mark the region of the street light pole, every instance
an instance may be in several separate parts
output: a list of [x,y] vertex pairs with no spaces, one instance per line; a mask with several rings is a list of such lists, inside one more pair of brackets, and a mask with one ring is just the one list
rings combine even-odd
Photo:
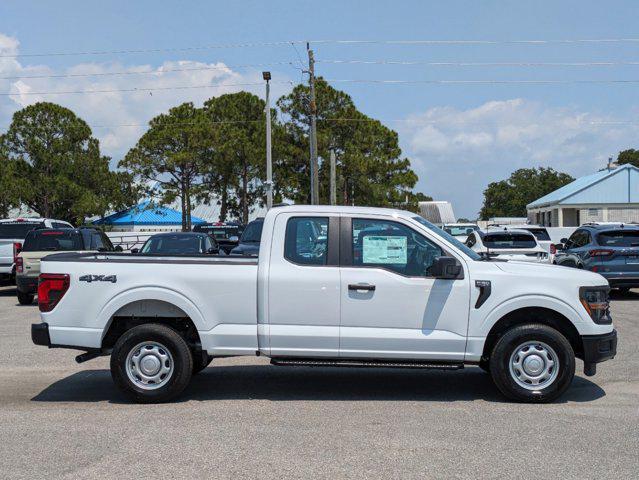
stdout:
[[271,120],[270,97],[270,86],[271,72],[263,72],[263,78],[266,82],[266,105],[265,109],[266,119],[266,170],[267,210],[271,209],[273,205],[273,192],[272,169],[272,157],[271,134]]

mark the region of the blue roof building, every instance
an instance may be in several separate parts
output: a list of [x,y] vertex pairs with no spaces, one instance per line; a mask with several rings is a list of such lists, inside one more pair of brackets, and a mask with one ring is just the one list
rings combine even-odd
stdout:
[[[114,213],[106,217],[94,221],[93,225],[101,225],[110,226],[115,231],[134,231],[143,232],[166,231],[177,231],[181,230],[182,222],[182,216],[181,212],[165,207],[154,204],[148,200],[135,206],[125,210]],[[191,221],[193,225],[206,223],[206,221],[198,217],[191,215]]]
[[615,168],[611,167],[577,179],[570,183],[542,197],[527,205],[528,217],[529,221],[542,225],[556,227],[566,227],[577,226],[589,222],[639,222],[639,168],[629,164]]

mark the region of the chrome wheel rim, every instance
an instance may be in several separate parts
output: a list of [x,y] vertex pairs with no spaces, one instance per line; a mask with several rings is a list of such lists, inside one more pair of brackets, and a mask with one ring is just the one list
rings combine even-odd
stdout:
[[528,341],[518,346],[513,352],[510,358],[509,365],[510,375],[517,384],[523,388],[530,391],[539,391],[549,386],[556,380],[559,370],[559,362],[558,357],[554,349],[545,343],[537,341]]
[[137,345],[128,353],[126,361],[126,372],[129,379],[134,385],[145,390],[153,390],[163,387],[170,379],[174,370],[174,362],[171,354],[165,346],[157,342],[147,341]]

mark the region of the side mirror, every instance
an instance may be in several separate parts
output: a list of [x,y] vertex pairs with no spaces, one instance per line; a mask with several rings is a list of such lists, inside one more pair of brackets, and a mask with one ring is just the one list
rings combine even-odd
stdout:
[[560,240],[561,244],[565,245],[569,242],[567,238],[563,238]]
[[555,249],[558,251],[564,250],[565,248],[565,244],[563,243],[557,243],[559,244],[555,244]]
[[228,238],[228,241],[232,243],[238,243],[239,241],[239,237],[234,235]]
[[455,279],[460,278],[462,271],[462,267],[455,258],[447,256],[439,256],[441,257],[436,257],[430,269],[431,276],[438,279]]
[[207,254],[217,254],[219,253],[219,249],[217,248],[212,247],[207,250]]
[[132,250],[131,248],[131,253],[137,254],[140,251],[139,248],[133,248]]
[[119,246],[115,246],[114,251],[119,252],[123,252],[123,250],[122,246],[118,245]]

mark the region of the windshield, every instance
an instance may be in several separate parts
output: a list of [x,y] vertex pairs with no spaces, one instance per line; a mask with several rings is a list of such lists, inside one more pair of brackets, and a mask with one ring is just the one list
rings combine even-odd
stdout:
[[535,236],[537,240],[544,241],[550,241],[551,239],[546,229],[544,228],[526,228],[525,230],[529,231],[530,232]]
[[262,231],[263,227],[263,221],[257,222],[252,222],[248,224],[242,235],[241,239],[241,243],[259,243],[261,240]]
[[474,231],[479,230],[479,227],[475,225],[461,226],[450,226],[446,225],[443,230],[453,236],[467,236],[473,233]]
[[230,226],[223,226],[201,225],[193,228],[193,232],[205,232],[211,235],[213,235],[216,240],[224,240],[228,239],[233,236],[239,236],[239,226],[234,225]]
[[36,228],[40,228],[44,226],[44,223],[28,222],[4,222],[0,224],[0,239],[25,239],[28,232]]
[[26,252],[59,251],[78,251],[83,250],[83,245],[80,233],[76,231],[70,231],[66,229],[64,230],[39,230],[28,233],[22,250]]
[[157,235],[149,239],[142,248],[141,253],[158,254],[179,255],[198,254],[202,253],[201,244],[201,237],[197,235],[177,235]]
[[598,234],[598,241],[599,245],[604,246],[627,247],[632,247],[639,246],[639,231],[635,230],[617,230],[613,231],[608,231]]
[[513,233],[499,232],[501,233],[486,234],[482,240],[485,247],[492,249],[514,249],[535,248],[537,245],[533,236],[528,234],[520,233]]
[[420,216],[413,217],[413,219],[421,224],[440,237],[444,239],[453,245],[469,257],[474,260],[481,260],[482,257],[476,252],[471,249],[465,245],[453,236],[436,226]]

